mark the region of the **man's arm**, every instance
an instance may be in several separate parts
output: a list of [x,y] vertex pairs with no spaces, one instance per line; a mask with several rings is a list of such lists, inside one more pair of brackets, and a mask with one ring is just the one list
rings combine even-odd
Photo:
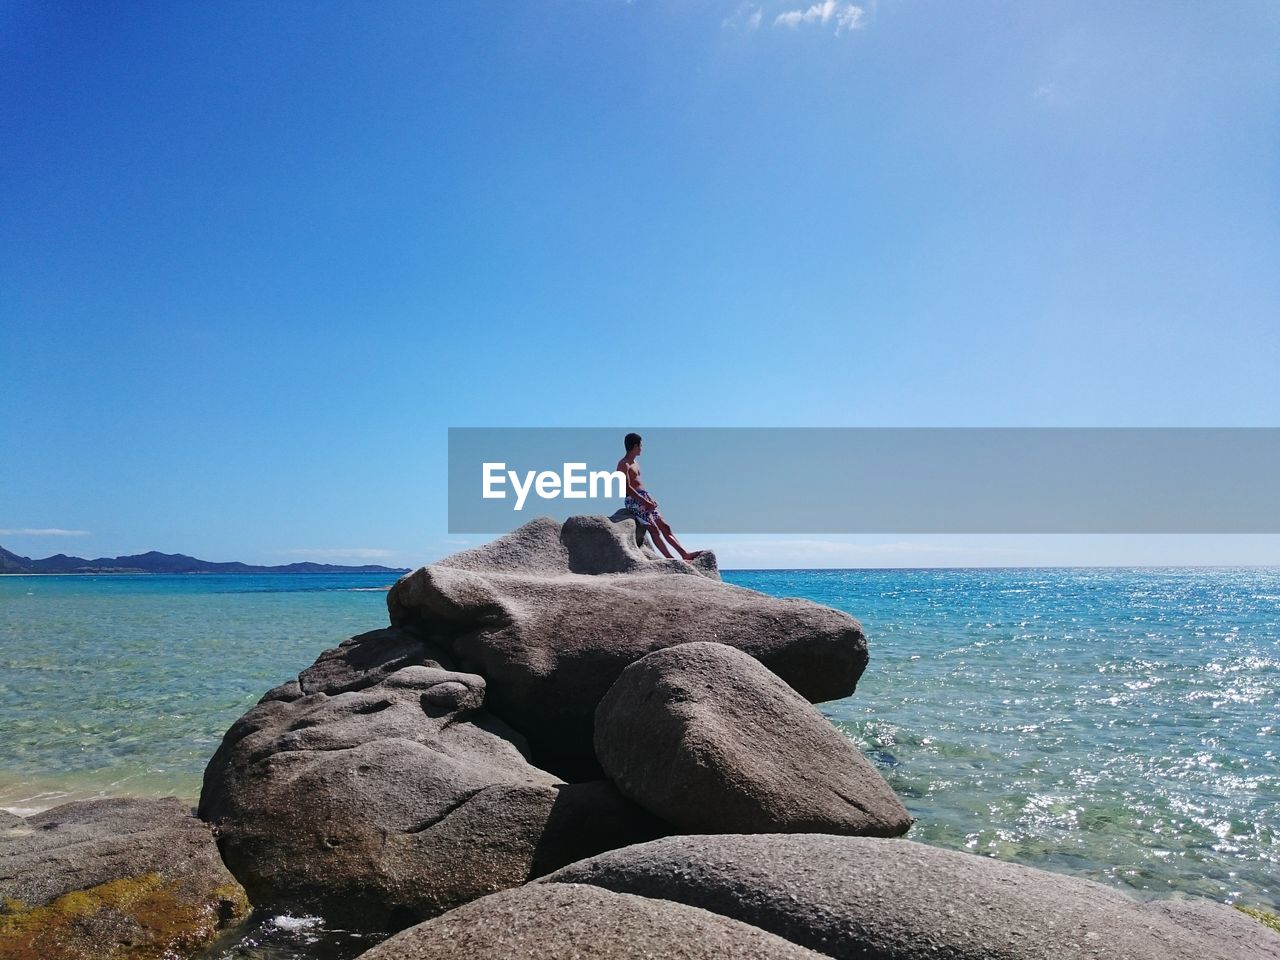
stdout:
[[628,495],[641,502],[647,504],[648,509],[656,509],[657,501],[641,492],[639,488],[639,470],[634,463],[626,464],[625,470],[627,490]]

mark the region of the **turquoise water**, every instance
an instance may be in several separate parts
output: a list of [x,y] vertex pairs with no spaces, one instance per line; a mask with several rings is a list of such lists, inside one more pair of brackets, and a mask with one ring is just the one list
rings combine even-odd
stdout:
[[[872,660],[855,696],[822,709],[871,756],[917,818],[912,838],[1099,879],[1147,896],[1179,891],[1276,907],[1280,843],[1280,570],[1073,570],[739,571],[725,578],[772,594],[808,597],[860,616],[870,640]],[[70,797],[116,794],[197,796],[204,764],[230,723],[265,691],[347,636],[384,625],[387,575],[0,577],[0,807],[32,810]]]
[[757,572],[733,574],[734,582],[773,594],[805,596],[861,617],[873,657],[855,696],[822,708],[874,758],[917,819],[911,838],[1106,881],[1143,896],[1179,892],[1276,906],[1280,843],[1280,570],[1019,569],[1015,570]]
[[45,807],[68,798],[108,794],[198,797],[203,768],[229,725],[273,685],[294,676],[324,650],[351,635],[386,625],[385,589],[396,575],[308,575],[0,576],[0,807],[19,810]]

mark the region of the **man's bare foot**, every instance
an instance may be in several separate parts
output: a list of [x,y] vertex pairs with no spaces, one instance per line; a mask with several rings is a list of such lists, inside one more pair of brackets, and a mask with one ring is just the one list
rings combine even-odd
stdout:
[[695,551],[685,554],[683,558],[686,562],[690,562],[702,556],[707,551],[701,550]]

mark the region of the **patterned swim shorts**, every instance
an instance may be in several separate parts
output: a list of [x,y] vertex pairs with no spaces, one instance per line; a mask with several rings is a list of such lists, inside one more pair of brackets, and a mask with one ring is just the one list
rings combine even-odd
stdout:
[[[655,524],[656,511],[649,509],[639,500],[629,494],[624,500],[624,508],[636,514],[639,521],[647,527]],[[637,491],[644,496],[649,497],[648,491],[641,488]]]

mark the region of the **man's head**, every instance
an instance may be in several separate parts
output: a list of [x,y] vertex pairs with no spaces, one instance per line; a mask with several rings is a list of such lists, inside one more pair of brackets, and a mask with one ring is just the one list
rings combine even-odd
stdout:
[[633,432],[627,434],[624,439],[624,443],[627,454],[631,454],[634,450],[637,455],[641,451],[642,437],[638,434]]

